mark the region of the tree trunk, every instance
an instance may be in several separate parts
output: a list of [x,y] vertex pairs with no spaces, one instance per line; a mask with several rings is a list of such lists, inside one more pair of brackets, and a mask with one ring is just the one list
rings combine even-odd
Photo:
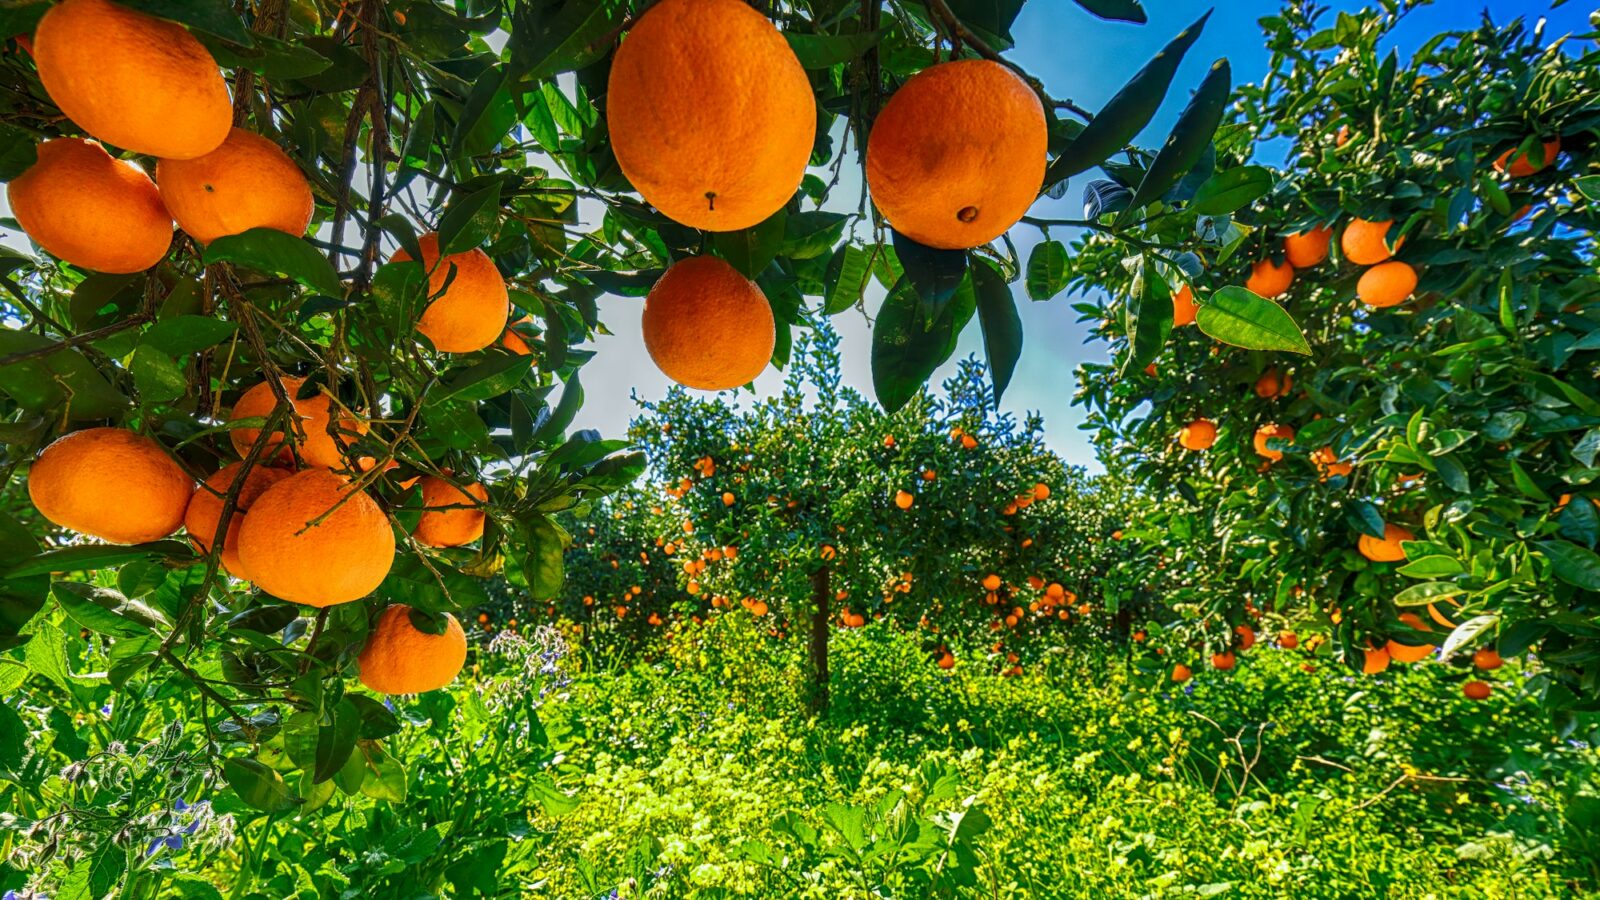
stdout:
[[810,713],[814,716],[826,713],[829,705],[828,643],[830,626],[831,572],[830,567],[824,566],[812,573],[813,604],[810,643],[810,688],[807,703]]

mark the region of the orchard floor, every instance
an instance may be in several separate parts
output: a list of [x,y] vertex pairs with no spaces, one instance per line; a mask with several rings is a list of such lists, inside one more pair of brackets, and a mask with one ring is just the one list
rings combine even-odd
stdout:
[[[399,704],[409,725],[396,750],[411,766],[412,793],[400,807],[322,808],[317,826],[279,824],[258,835],[306,868],[334,842],[346,842],[316,878],[296,878],[272,859],[216,882],[257,886],[234,896],[373,895],[411,885],[401,896],[679,897],[1056,897],[1523,898],[1589,896],[1595,889],[1600,758],[1580,741],[1558,738],[1510,666],[1495,675],[1495,694],[1483,703],[1462,697],[1463,670],[1428,663],[1374,677],[1354,676],[1329,659],[1259,645],[1230,673],[1200,672],[1186,688],[1145,678],[1121,660],[1063,651],[1009,679],[964,658],[946,673],[911,643],[876,626],[835,635],[832,711],[816,721],[802,712],[800,647],[769,645],[743,615],[677,636],[656,659],[609,671],[576,649],[505,659],[503,646],[482,655],[479,675],[451,693]],[[537,696],[543,729],[493,711],[506,692]],[[557,677],[583,657],[594,672]]]

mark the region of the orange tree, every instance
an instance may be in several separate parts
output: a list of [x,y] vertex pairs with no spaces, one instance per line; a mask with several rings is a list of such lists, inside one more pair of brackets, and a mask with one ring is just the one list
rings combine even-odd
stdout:
[[1100,638],[1132,615],[1121,594],[1103,596],[1101,586],[1130,498],[1068,466],[1042,445],[1042,421],[997,414],[983,367],[965,362],[939,398],[923,394],[896,413],[887,414],[839,382],[836,335],[825,324],[796,345],[783,392],[742,408],[674,391],[660,403],[645,403],[630,432],[649,457],[651,486],[610,502],[614,518],[578,535],[568,559],[583,558],[565,592],[565,611],[613,648],[672,633],[685,622],[724,614],[753,616],[775,641],[791,637],[808,642],[813,707],[827,703],[829,630],[861,626],[870,620],[920,634],[933,665],[965,653],[1005,671],[1074,635]]
[[[1118,265],[1125,247],[1096,232],[1083,235],[1067,268],[1078,285],[1104,289],[1079,307],[1111,342],[1113,363],[1083,368],[1081,396],[1102,448],[1125,458],[1128,477],[1165,498],[1131,538],[1171,545],[1167,591],[1191,622],[1175,641],[1217,653],[1232,645],[1253,604],[1330,634],[1347,662],[1370,671],[1433,654],[1487,668],[1533,648],[1539,657],[1538,685],[1552,710],[1591,710],[1600,700],[1600,652],[1591,620],[1600,580],[1600,521],[1590,497],[1600,439],[1600,383],[1595,380],[1595,233],[1600,224],[1600,54],[1550,42],[1522,22],[1438,35],[1406,62],[1376,49],[1405,11],[1328,15],[1294,7],[1262,21],[1275,55],[1263,84],[1243,88],[1215,143],[1221,173],[1139,225],[1145,240],[1198,232],[1223,236],[1223,246],[1165,271],[1157,288]],[[1258,353],[1214,341],[1219,314],[1260,295],[1271,297],[1303,328],[1306,341]],[[1288,144],[1285,170],[1249,163],[1258,139]],[[1095,196],[1127,191],[1116,166]],[[1205,202],[1229,184],[1239,191],[1227,205]],[[1185,295],[1175,317],[1165,284]]]

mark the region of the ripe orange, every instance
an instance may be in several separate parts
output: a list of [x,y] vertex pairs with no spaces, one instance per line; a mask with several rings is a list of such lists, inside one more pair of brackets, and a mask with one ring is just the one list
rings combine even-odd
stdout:
[[623,173],[642,196],[664,214],[687,226],[714,231],[738,230],[762,222],[788,202],[800,184],[813,149],[817,117],[813,91],[808,78],[785,38],[765,17],[740,0],[662,0],[638,19],[614,55],[609,77],[606,113],[612,147]]
[[54,524],[113,543],[134,544],[157,540],[173,533],[180,526],[195,486],[192,480],[154,439],[123,428],[99,427],[76,431],[62,436],[45,448],[30,466],[27,484],[29,497],[42,516]]
[[1370,306],[1384,308],[1395,306],[1410,298],[1417,286],[1419,280],[1415,269],[1405,262],[1394,260],[1376,265],[1364,272],[1359,280],[1357,288],[1358,299]]
[[1192,675],[1191,669],[1183,664],[1176,664],[1173,669],[1171,675],[1171,680],[1180,683],[1188,681]]
[[256,499],[241,528],[238,540],[240,561],[261,589],[282,599],[320,608],[356,600],[370,594],[385,578],[394,560],[395,538],[386,515],[364,491],[353,489],[346,479],[323,468],[305,469],[271,486]]
[[775,348],[776,328],[772,310],[761,290],[724,260],[709,255],[686,258],[670,267],[649,291],[642,315],[643,339],[651,357],[664,374],[686,387],[715,391],[732,389],[749,383],[765,369]]
[[523,316],[508,323],[500,339],[500,343],[503,348],[518,355],[530,355],[532,351],[523,335],[514,330],[515,327],[529,324],[533,321],[530,316]]
[[[300,426],[295,432],[300,457],[307,465],[342,469],[345,465],[342,452],[355,439],[350,433],[365,434],[369,430],[367,424],[350,415],[341,415],[336,426],[337,438],[327,431],[336,406],[328,394],[320,392],[306,399],[297,399],[306,379],[286,376],[280,381],[292,405]],[[268,417],[276,407],[277,399],[269,382],[263,381],[244,392],[235,404],[229,417],[230,421]],[[261,432],[259,427],[242,427],[230,430],[230,441],[241,457],[247,454]],[[284,444],[281,430],[273,434],[263,451],[262,460],[290,462],[293,458]],[[303,441],[298,434],[302,429],[305,435]]]
[[1281,460],[1285,454],[1280,450],[1273,449],[1268,446],[1268,441],[1272,439],[1278,439],[1285,443],[1292,443],[1295,435],[1295,430],[1289,426],[1270,423],[1259,427],[1254,434],[1253,445],[1257,454],[1265,458],[1270,462],[1276,462]]
[[1475,652],[1473,658],[1474,666],[1480,670],[1491,671],[1500,668],[1503,664],[1503,660],[1495,649],[1491,647],[1482,647]]
[[1413,645],[1403,643],[1390,639],[1387,643],[1385,649],[1393,661],[1408,664],[1418,662],[1426,658],[1433,653],[1436,647],[1428,644]]
[[1361,535],[1357,545],[1360,553],[1368,559],[1375,562],[1397,562],[1406,558],[1401,542],[1415,540],[1415,535],[1407,529],[1393,524],[1385,524],[1384,539],[1378,539],[1366,534]]
[[1208,419],[1200,418],[1190,422],[1181,429],[1178,439],[1181,446],[1192,451],[1202,451],[1207,450],[1213,446],[1217,435],[1216,425]]
[[1393,220],[1371,221],[1357,218],[1351,221],[1341,236],[1341,248],[1346,259],[1355,265],[1375,265],[1388,259],[1404,245],[1404,237],[1391,249],[1387,246],[1386,239],[1388,232],[1393,224]]
[[1322,474],[1321,478],[1325,481],[1330,477],[1339,476],[1348,476],[1353,470],[1353,463],[1346,461],[1341,461],[1336,453],[1331,447],[1326,446],[1314,451],[1309,458]]
[[1389,652],[1383,648],[1368,648],[1363,651],[1364,655],[1362,670],[1363,674],[1379,674],[1389,667],[1391,660]]
[[1234,633],[1239,637],[1239,649],[1242,651],[1248,651],[1253,647],[1256,641],[1256,634],[1253,628],[1247,625],[1240,625],[1233,629]]
[[1039,193],[1044,179],[1048,137],[1044,110],[1035,92],[1003,64],[987,60],[963,59],[936,64],[912,76],[890,98],[876,118],[867,145],[866,178],[874,205],[898,232],[922,244],[943,249],[965,249],[985,244],[1001,236],[1025,214]]
[[1280,398],[1287,395],[1292,387],[1292,378],[1289,373],[1280,374],[1275,368],[1267,369],[1254,384],[1254,391],[1257,396],[1266,399]]
[[768,605],[765,601],[759,600],[755,600],[749,607],[750,612],[757,617],[761,617],[767,615],[769,611]]
[[1543,159],[1541,163],[1535,164],[1531,156],[1517,153],[1518,148],[1514,147],[1504,152],[1495,160],[1493,167],[1497,173],[1506,173],[1508,169],[1511,176],[1517,178],[1526,177],[1541,171],[1554,162],[1561,149],[1561,142],[1559,137],[1551,140],[1541,142]]
[[735,495],[730,492],[724,492],[721,497],[723,504],[728,507],[733,506],[736,500]]
[[1280,296],[1288,290],[1294,279],[1295,268],[1287,263],[1275,265],[1271,259],[1263,259],[1254,264],[1250,275],[1245,284],[1246,288],[1264,298],[1271,299]]
[[937,663],[938,667],[944,670],[948,670],[953,668],[955,661],[952,654],[947,651],[942,654]]
[[914,504],[914,495],[909,492],[904,490],[899,490],[896,494],[894,498],[895,505],[902,510],[907,510]]
[[1284,249],[1287,262],[1295,268],[1307,268],[1318,265],[1327,259],[1333,231],[1330,227],[1322,226],[1311,230],[1290,235],[1284,238]]
[[465,634],[455,616],[445,612],[446,628],[442,634],[430,634],[415,627],[410,620],[411,607],[401,604],[394,604],[385,608],[374,625],[358,657],[361,683],[375,692],[387,694],[417,694],[445,687],[454,679],[464,665],[467,649]]
[[202,244],[259,227],[271,228],[299,237],[305,233],[313,212],[313,196],[308,182],[297,164],[273,141],[244,129],[234,128],[219,148],[193,159],[162,159],[157,162],[156,179],[163,202],[184,231]]
[[1293,632],[1286,631],[1279,634],[1278,644],[1285,649],[1296,649],[1299,645],[1299,637]]
[[488,493],[482,484],[476,482],[460,487],[445,479],[434,476],[424,476],[421,480],[421,498],[424,506],[428,508],[420,517],[411,536],[421,544],[432,547],[453,547],[465,545],[482,537],[487,515],[479,505],[488,502]]
[[[482,349],[502,337],[510,310],[509,298],[504,280],[488,255],[478,248],[445,256],[441,261],[438,233],[428,233],[419,238],[420,261],[429,274],[429,303],[415,327],[442,353],[465,353]],[[402,248],[393,254],[391,261],[406,261],[412,258]]]
[[[221,468],[206,479],[203,486],[195,491],[185,514],[184,525],[192,541],[202,553],[209,553],[220,521],[226,494],[240,477],[242,462],[233,462]],[[259,496],[272,485],[294,473],[289,470],[256,465],[245,475],[236,495],[235,507],[228,524],[220,560],[225,569],[236,578],[250,580],[238,556],[238,533],[244,519],[244,515]]]
[[928,470],[924,470],[921,474],[922,479],[926,482],[931,482],[937,479],[936,471],[930,469]]
[[39,144],[37,162],[10,182],[7,192],[13,214],[24,231],[47,252],[77,267],[113,274],[129,274],[150,268],[164,257],[172,241],[172,221],[153,182],[136,163],[113,159],[97,141],[59,138]]
[[1002,579],[996,574],[991,573],[982,580],[982,585],[986,591],[998,591],[1002,584]]
[[1463,694],[1469,699],[1479,701],[1487,699],[1491,694],[1491,686],[1485,682],[1474,680],[1463,685]]
[[1226,651],[1212,656],[1211,661],[1214,668],[1223,671],[1231,670],[1235,667],[1236,661],[1234,654],[1230,651]]
[[35,30],[33,52],[43,88],[65,115],[91,135],[132,152],[170,159],[188,159],[208,153],[225,141],[232,123],[232,107],[226,84],[211,54],[184,27],[106,0],[67,0],[48,9]]
[[1174,314],[1173,327],[1179,327],[1195,323],[1197,312],[1197,308],[1191,286],[1186,284],[1173,296]]
[[1041,482],[1035,484],[1032,494],[1034,500],[1039,501],[1047,500],[1051,495],[1051,490],[1048,484]]

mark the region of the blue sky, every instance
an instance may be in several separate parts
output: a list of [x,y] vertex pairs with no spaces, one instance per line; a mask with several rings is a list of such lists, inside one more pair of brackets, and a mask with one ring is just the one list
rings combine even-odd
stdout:
[[[1106,22],[1092,18],[1071,0],[1030,0],[1013,30],[1018,45],[1008,55],[1042,80],[1053,95],[1096,110],[1175,34],[1212,5],[1216,9],[1202,37],[1187,56],[1161,112],[1139,141],[1148,147],[1160,144],[1191,89],[1217,57],[1229,58],[1236,82],[1257,81],[1265,74],[1269,59],[1257,20],[1280,9],[1278,0],[1143,0],[1151,22],[1143,26]],[[1038,410],[1045,418],[1047,443],[1070,462],[1100,469],[1080,425],[1083,411],[1071,405],[1079,363],[1106,359],[1104,345],[1085,343],[1087,334],[1065,294],[1048,303],[1031,303],[1016,285],[1025,331],[1024,351],[1002,407],[1017,414]],[[649,400],[664,395],[669,384],[649,360],[638,331],[640,300],[610,296],[601,301],[602,319],[614,333],[594,343],[598,355],[582,372],[586,403],[575,425],[599,429],[608,436],[620,435],[636,409],[629,396],[633,390]],[[1548,16],[1547,36],[1588,33],[1589,3],[1572,2],[1552,11],[1548,0],[1440,0],[1409,15],[1393,39],[1404,56],[1437,32],[1476,26],[1484,9],[1499,23],[1520,16]],[[833,318],[842,338],[844,380],[871,396],[869,326],[859,312],[849,311]],[[1062,201],[1043,200],[1032,209],[1036,216],[1079,217],[1082,184],[1096,175],[1093,170],[1074,179]],[[975,321],[963,335],[956,358],[981,353],[981,333]],[[1030,226],[1017,226],[1011,235],[1024,259],[1040,235]],[[758,393],[779,389],[783,375],[770,368],[755,384]],[[852,205],[859,189],[859,176],[841,183],[834,195]],[[1355,9],[1368,5],[1357,0],[1331,0],[1332,9]],[[953,361],[934,376],[937,382],[954,370]],[[867,302],[874,312],[882,291]],[[1069,241],[1070,234],[1059,231],[1052,236]]]

